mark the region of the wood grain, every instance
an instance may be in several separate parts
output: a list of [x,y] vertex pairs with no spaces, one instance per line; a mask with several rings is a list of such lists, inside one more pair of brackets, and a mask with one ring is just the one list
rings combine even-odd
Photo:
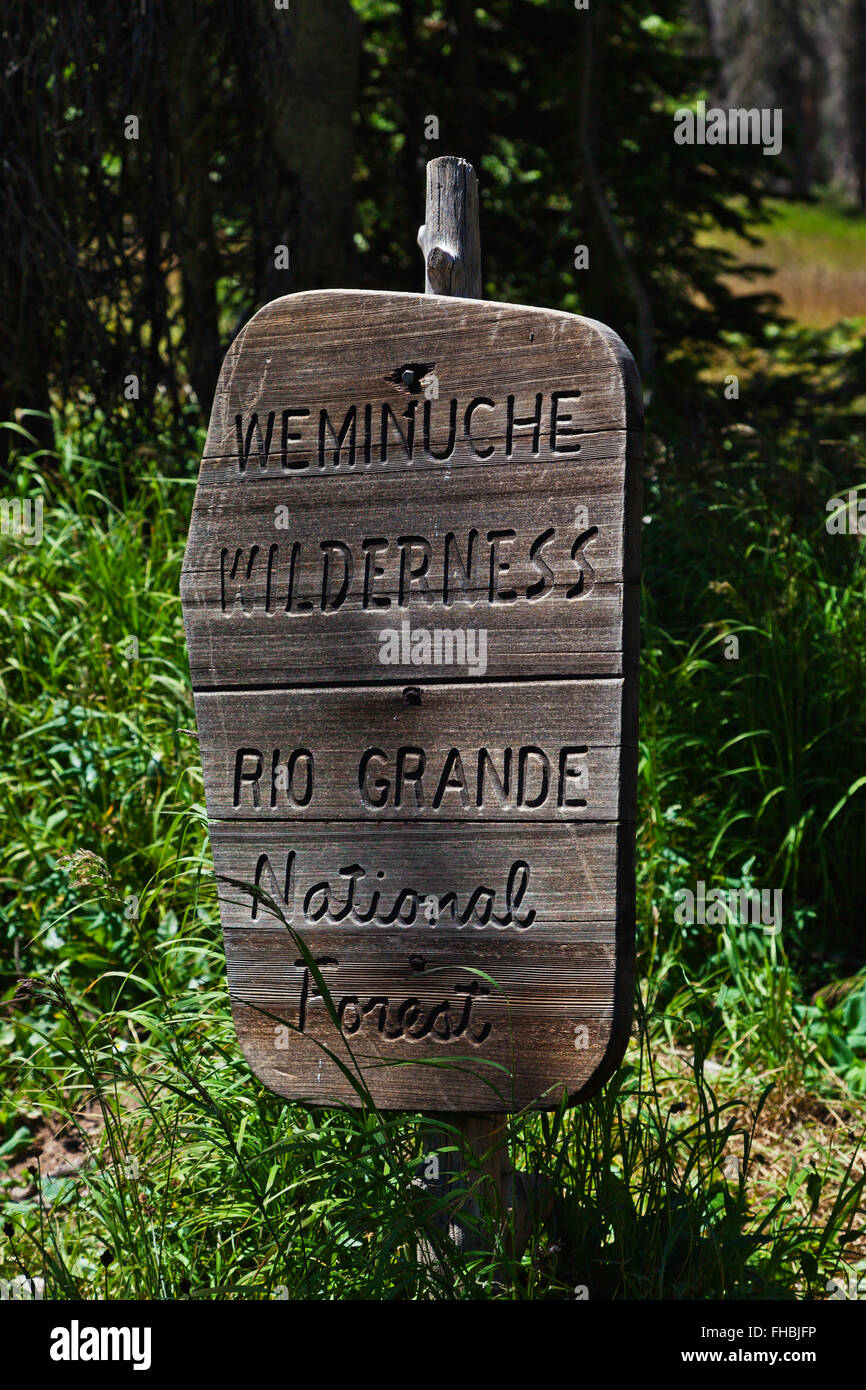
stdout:
[[[254,412],[264,428],[269,411],[293,409],[327,410],[331,418],[342,420],[349,403],[389,403],[404,410],[414,395],[400,380],[400,368],[415,362],[436,371],[440,409],[454,397],[464,405],[481,395],[497,401],[501,423],[503,401],[512,393],[522,415],[532,408],[538,391],[547,400],[552,392],[580,390],[570,427],[579,432],[640,429],[642,412],[636,366],[619,338],[602,324],[557,311],[455,298],[373,291],[316,290],[288,296],[264,305],[236,338],[225,359],[216,392],[205,449],[205,458],[237,456],[237,415],[241,416],[244,435]],[[396,453],[390,467],[406,471]],[[302,426],[308,417],[293,417],[292,423]]]
[[477,176],[467,160],[444,156],[428,162],[426,173],[426,196],[427,222],[420,228],[417,239],[424,255],[425,267],[425,294],[458,296],[480,299],[482,294],[480,255],[479,200]]
[[[628,460],[621,436],[615,457],[581,466],[580,480],[564,476],[551,466],[461,469],[445,479],[435,474],[381,477],[374,495],[359,501],[360,480],[344,477],[308,481],[272,479],[199,488],[182,579],[191,665],[196,686],[223,687],[260,680],[263,671],[273,683],[388,678],[378,658],[378,632],[407,618],[417,627],[483,627],[488,631],[489,675],[516,677],[620,672],[617,652],[634,649],[635,635],[627,606],[636,577],[634,526],[630,532],[621,506]],[[512,642],[511,633],[522,628],[527,640]]]
[[[486,553],[486,531],[510,528],[531,539],[555,528],[556,536],[544,548],[559,557],[563,573],[568,572],[567,550],[577,537],[590,530],[596,532],[584,547],[598,581],[635,581],[634,529],[629,535],[622,502],[628,464],[625,432],[593,438],[607,441],[608,454],[591,459],[581,458],[579,468],[566,468],[550,462],[487,464],[465,460],[462,467],[369,477],[347,473],[325,476],[275,475],[267,471],[239,479],[228,460],[215,461],[200,485],[190,531],[184,571],[190,575],[217,569],[220,549],[258,545],[265,555],[274,542],[287,547],[294,539],[316,546],[321,539],[341,538],[357,551],[364,536],[391,539],[391,553],[385,556],[386,573],[376,590],[395,592],[397,581],[398,537],[408,532],[426,537],[434,544],[435,563],[441,563],[445,535],[453,533],[463,563],[468,563],[466,537],[471,528],[479,532],[480,549]],[[504,558],[521,563],[530,582],[538,579],[516,538],[508,543]],[[478,597],[487,593],[487,572]]]
[[[584,1097],[615,1069],[628,1035],[633,965],[641,411],[637,374],[626,348],[606,326],[559,312],[452,297],[457,281],[480,293],[477,266],[461,266],[459,255],[427,266],[438,295],[315,290],[267,304],[235,340],[221,371],[194,505],[181,586],[233,1010],[239,1038],[254,1073],[281,1096],[312,1101],[360,1103],[326,1049],[360,1058],[364,1083],[379,1106],[484,1114]],[[340,1019],[337,1027],[309,970],[309,951],[317,958]],[[442,251],[435,227],[421,241]]]
[[[211,842],[220,889],[223,925],[227,928],[278,923],[277,907],[290,925],[304,930],[321,922],[349,935],[362,924],[327,911],[323,918],[324,893],[310,891],[327,882],[331,904],[343,911],[350,877],[339,870],[363,869],[356,898],[365,913],[371,909],[374,889],[380,895],[378,918],[394,913],[399,893],[412,891],[416,900],[414,910],[407,903],[400,914],[408,951],[415,942],[456,932],[470,953],[478,939],[491,935],[568,938],[579,934],[578,924],[592,923],[592,932],[613,943],[617,929],[618,893],[632,881],[628,847],[634,837],[631,826],[604,823],[526,824],[518,826],[485,823],[287,824],[236,821],[211,823]],[[528,866],[523,893],[514,893],[511,925],[496,924],[507,916],[506,886],[515,861]],[[471,896],[482,886],[494,894],[484,923],[484,899],[470,912]],[[253,893],[256,882],[276,908]],[[288,855],[293,855],[289,892],[286,888]],[[437,898],[429,913],[424,900]],[[454,911],[446,900],[456,894]]]
[[[613,1003],[618,987],[612,946],[601,942],[551,942],[540,962],[530,942],[475,942],[470,965],[463,944],[435,941],[424,949],[422,965],[395,946],[344,937],[337,945],[321,932],[303,938],[314,960],[332,962],[319,967],[335,1003],[343,1004],[342,1019],[350,1031],[342,1038],[323,1003],[313,995],[303,958],[290,933],[228,932],[227,956],[234,1017],[245,1055],[256,1075],[279,1094],[304,1100],[358,1103],[358,1095],[323,1048],[328,1048],[347,1063],[352,1055],[360,1062],[363,1080],[379,1107],[415,1109],[421,1094],[428,1111],[502,1112],[526,1106],[551,1107],[565,1097],[575,1101],[587,1084],[610,1072],[611,1043],[616,1031]],[[305,1015],[300,1029],[300,1005],[305,976],[308,984]],[[471,1004],[467,1028],[459,1031],[467,1001]]]
[[[423,1094],[425,1110],[497,1112],[524,1105],[554,1106],[564,1092],[572,1099],[603,1080],[616,1065],[618,1039],[628,1027],[631,1001],[631,831],[627,826],[555,826],[285,826],[224,823],[212,826],[212,842],[221,891],[230,994],[244,1053],[258,1076],[287,1098],[358,1102],[358,1097],[323,1048],[347,1055],[333,1019],[317,993],[300,941],[318,964],[375,1102],[384,1107],[415,1106]],[[335,867],[345,862],[384,870],[383,893],[407,883],[435,896],[456,892],[464,904],[480,881],[500,890],[516,853],[530,866],[529,886],[514,915],[538,914],[528,926],[447,925],[445,914],[421,927],[309,922],[302,909],[308,886],[339,879]],[[254,921],[251,885],[262,852],[270,858],[260,882],[283,914],[283,921],[259,899]],[[291,850],[297,855],[289,906],[282,901],[284,859]],[[444,1075],[436,1069],[444,1060],[456,1066]],[[493,910],[504,916],[501,892]],[[471,996],[467,1027],[459,1028]]]
[[633,692],[622,680],[483,685],[468,701],[461,686],[437,684],[416,693],[405,685],[344,689],[197,693],[195,700],[210,819],[291,820],[477,820],[509,821],[634,820],[633,783],[622,776],[622,755],[632,758],[636,738],[634,700],[623,718],[623,700]]
[[545,621],[536,605],[484,605],[484,610],[456,604],[452,610],[383,613],[363,609],[354,602],[333,613],[296,618],[281,612],[221,613],[212,605],[200,606],[190,589],[186,588],[185,623],[194,689],[240,689],[265,685],[269,687],[344,684],[354,681],[393,683],[395,676],[409,684],[433,680],[478,681],[468,665],[382,664],[383,632],[400,633],[402,622],[409,620],[412,631],[462,630],[466,642],[471,631],[486,633],[486,667],[483,679],[503,681],[588,676],[619,676],[634,670],[638,638],[638,586],[597,584],[579,609],[579,621],[571,605],[550,603]]

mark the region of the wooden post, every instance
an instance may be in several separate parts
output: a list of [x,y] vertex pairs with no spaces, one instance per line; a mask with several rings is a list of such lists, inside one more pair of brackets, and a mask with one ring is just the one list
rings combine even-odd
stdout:
[[[427,163],[425,221],[418,231],[418,243],[425,258],[425,294],[482,298],[480,231],[478,181],[472,165],[458,156],[442,156]],[[510,1165],[507,1143],[507,1114],[455,1114],[447,1116],[447,1124],[457,1130],[479,1165],[482,1181],[491,1183],[503,1213],[514,1210],[516,1243],[525,1239],[515,1206],[523,1187]],[[438,1179],[424,1179],[427,1189],[444,1196],[463,1168],[460,1152],[440,1154]],[[477,1236],[456,1211],[442,1220],[458,1249],[473,1249]],[[433,1116],[425,1141],[431,1151],[455,1146],[454,1136],[443,1129]],[[477,1199],[472,1198],[464,1211],[478,1215]]]
[[443,156],[427,163],[425,224],[419,230],[418,241],[425,258],[425,293],[482,299],[478,184],[475,171],[466,160],[453,156]]
[[[628,1037],[633,952],[638,550],[640,527],[640,398],[634,364],[624,344],[604,325],[555,310],[482,301],[476,177],[465,160],[439,159],[427,171],[427,217],[421,235],[428,293],[315,289],[269,302],[253,318],[226,354],[212,412],[180,580],[234,1022],[252,1072],[286,1099],[436,1114],[421,1179],[438,1191],[442,1223],[469,1249],[473,1204],[485,1195],[513,1217],[515,1253],[547,1193],[508,1163],[507,1116],[482,1114],[586,1095],[616,1069]],[[476,611],[477,661],[464,649],[407,645],[411,623],[383,631],[379,605],[451,614],[452,576]],[[455,790],[455,758],[477,757],[477,795],[462,809],[421,794],[421,756],[444,790]],[[554,768],[540,799],[525,795],[531,756]],[[468,549],[481,526],[490,545],[490,581],[478,588],[479,556]],[[332,1051],[335,1031],[349,1044],[358,1036],[359,1078]],[[398,667],[464,666],[408,686]],[[473,1152],[476,1179],[466,1184],[457,1155],[431,1163],[447,1147]],[[490,756],[491,729],[500,751],[511,797]],[[284,512],[290,525],[289,538],[274,542],[274,522]],[[506,1099],[489,1092],[492,1075],[510,1088]],[[516,543],[505,559],[497,548],[503,536]],[[288,709],[295,751],[285,742]],[[424,1037],[435,1055],[418,1057]]]

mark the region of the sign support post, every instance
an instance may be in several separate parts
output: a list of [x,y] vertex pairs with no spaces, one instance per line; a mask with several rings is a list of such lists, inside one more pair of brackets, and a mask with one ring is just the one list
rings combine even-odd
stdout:
[[[478,182],[473,166],[458,156],[443,156],[427,162],[425,220],[418,233],[418,243],[425,259],[425,294],[483,298]],[[503,1113],[484,1114],[456,1113],[448,1121],[478,1162],[482,1182],[492,1183],[497,1208],[504,1214],[511,1206],[515,1229],[515,1244],[521,1242],[521,1217],[526,1205],[519,1176],[511,1168],[507,1142],[507,1115]],[[440,1121],[433,1118],[425,1132],[425,1150],[437,1153],[438,1180],[424,1180],[429,1188],[443,1195],[463,1171],[463,1156],[450,1133],[442,1130]],[[456,1211],[448,1219],[448,1230],[454,1243],[463,1249],[478,1234],[461,1222]]]
[[[506,1114],[585,1101],[618,1067],[630,1033],[634,947],[638,622],[642,416],[638,373],[626,346],[606,324],[557,310],[482,300],[477,179],[465,160],[444,157],[428,165],[424,252],[426,293],[311,289],[266,303],[234,339],[219,373],[180,581],[234,1025],[252,1074],[277,1095],[311,1105],[369,1105],[431,1117],[423,1174],[458,1248],[469,1249],[480,1195],[512,1214],[516,1250],[526,1237],[529,1182],[508,1164]],[[468,1189],[460,1167],[465,1143],[482,1171]]]

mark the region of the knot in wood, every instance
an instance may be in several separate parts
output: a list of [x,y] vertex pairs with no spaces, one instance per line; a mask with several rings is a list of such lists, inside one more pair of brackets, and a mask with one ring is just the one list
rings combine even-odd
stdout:
[[427,276],[434,293],[446,295],[454,292],[458,262],[458,257],[442,246],[436,245],[429,252],[426,259]]

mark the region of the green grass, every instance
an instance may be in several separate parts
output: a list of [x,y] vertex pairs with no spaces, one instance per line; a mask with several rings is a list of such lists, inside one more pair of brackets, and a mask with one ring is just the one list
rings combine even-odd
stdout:
[[803,325],[825,329],[841,320],[866,318],[866,218],[829,201],[799,202],[779,200],[767,200],[768,219],[751,227],[762,243],[757,248],[717,227],[703,234],[703,244],[725,247],[745,263],[767,266],[770,277],[755,283],[733,276],[734,286],[744,292],[758,288],[779,294],[782,311]]
[[768,200],[770,216],[766,223],[757,225],[756,230],[766,241],[769,250],[778,249],[779,255],[792,256],[800,263],[824,262],[841,271],[859,271],[863,269],[866,246],[866,217],[831,201],[817,201],[810,203],[780,200]]
[[[68,433],[61,457],[19,455],[11,492],[45,498],[43,543],[32,547],[4,538],[0,585],[4,840],[0,1127],[0,1276],[44,1275],[49,1297],[571,1298],[824,1297],[829,1278],[864,1268],[862,1139],[866,1117],[866,990],[862,942],[866,646],[862,542],[826,534],[824,500],[861,478],[866,449],[856,433],[829,460],[818,442],[827,421],[816,418],[811,436],[794,420],[768,438],[725,434],[700,458],[689,441],[652,439],[646,500],[640,785],[637,1023],[623,1068],[592,1102],[567,1112],[513,1117],[508,1141],[516,1168],[535,1175],[533,1236],[525,1250],[467,1152],[460,1182],[478,1198],[476,1252],[458,1252],[442,1235],[443,1202],[414,1182],[429,1144],[418,1116],[309,1109],[277,1101],[247,1071],[231,1023],[178,594],[197,443],[181,454],[169,439],[133,458],[90,459],[86,432]],[[769,885],[784,892],[783,933],[675,923],[674,894],[701,878],[716,886]],[[419,1241],[435,1245],[435,1261],[418,1260]],[[731,635],[740,640],[737,660],[724,658]]]

